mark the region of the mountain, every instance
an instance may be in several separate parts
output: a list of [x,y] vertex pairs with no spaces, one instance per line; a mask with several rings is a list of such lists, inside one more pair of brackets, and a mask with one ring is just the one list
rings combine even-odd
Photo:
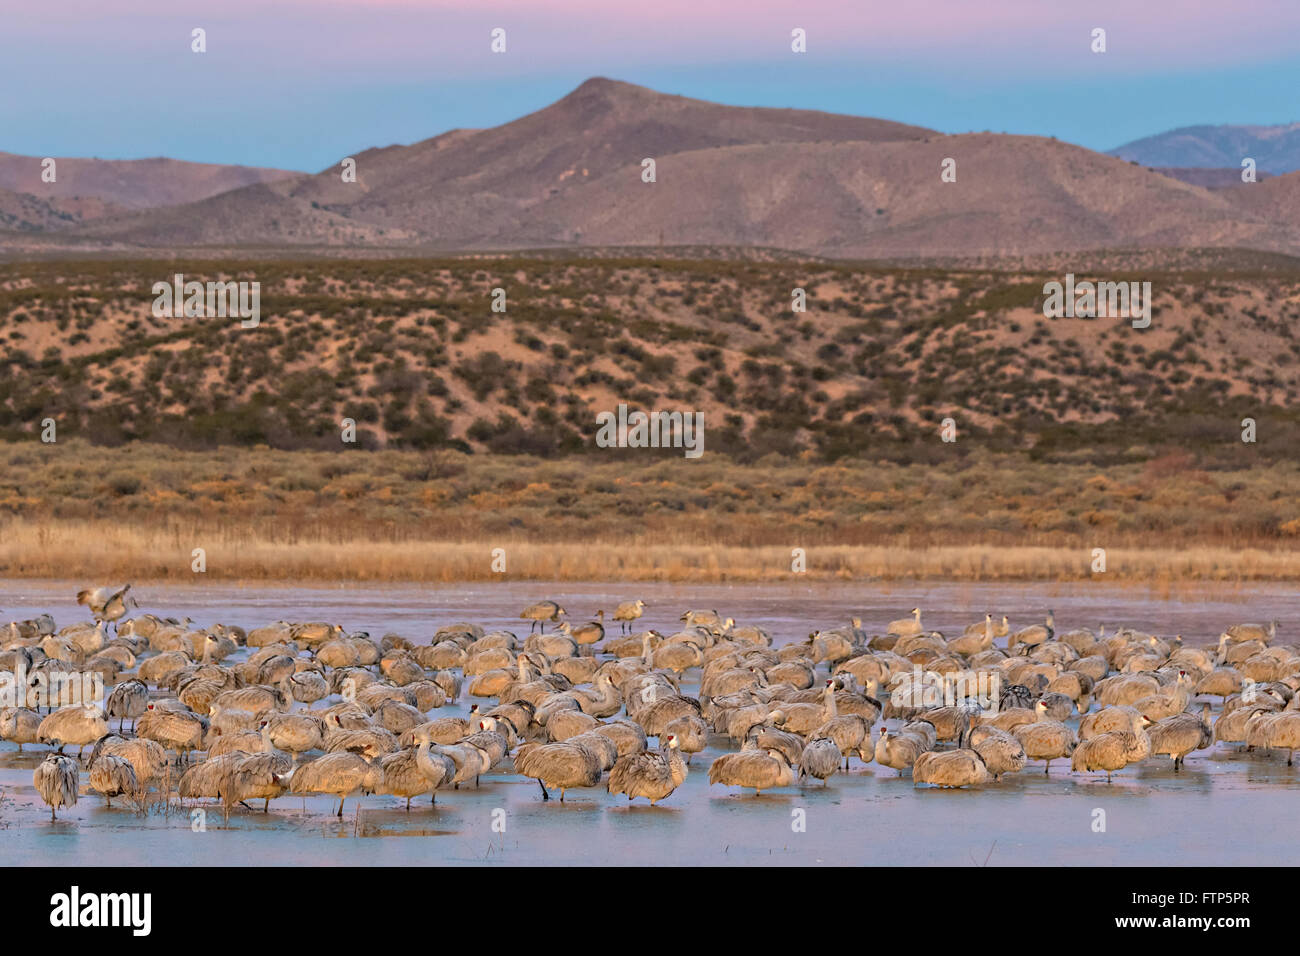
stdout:
[[1223,190],[1221,195],[1249,214],[1261,217],[1267,215],[1300,223],[1300,171],[1250,184],[1238,184],[1232,188]]
[[188,162],[164,158],[129,160],[110,160],[75,158],[56,158],[56,182],[42,182],[42,158],[0,152],[0,189],[30,194],[40,199],[94,198],[124,209],[142,209],[199,200],[245,186],[274,181],[301,174],[280,170],[251,167]]
[[[1262,216],[1244,217],[1234,204],[1206,191],[1080,148],[1040,138],[970,133],[918,142],[773,144],[690,151],[666,158],[659,166],[659,183],[642,185],[633,166],[607,174],[580,191],[523,213],[517,226],[523,243],[558,242],[569,234],[595,245],[648,245],[661,233],[669,243],[735,243],[793,248],[835,257],[1007,256],[1040,251],[1142,246],[1297,245],[1300,229],[1272,225]],[[957,182],[942,183],[939,174],[944,158],[957,158]]]
[[[455,130],[409,146],[392,146],[356,152],[357,182],[343,183],[339,167],[250,185],[180,204],[120,210],[58,226],[57,241],[71,251],[82,249],[380,248],[461,251],[587,247],[759,247],[837,258],[993,258],[1103,250],[1245,249],[1287,254],[1300,253],[1300,219],[1206,186],[1228,181],[1221,176],[1200,184],[1052,139],[989,133],[949,135],[890,121],[801,110],[723,106],[597,77],[550,106],[496,128]],[[944,182],[939,173],[948,159],[956,160],[956,182]],[[655,160],[655,182],[643,181],[643,160]]]
[[1152,167],[1229,168],[1240,171],[1242,160],[1247,157],[1255,159],[1257,169],[1276,174],[1300,170],[1300,122],[1276,126],[1212,125],[1185,127],[1134,141],[1110,151],[1110,155]]
[[[278,190],[287,200],[373,226],[391,240],[419,236],[424,242],[451,247],[566,244],[581,238],[582,226],[553,213],[601,178],[626,169],[639,185],[641,160],[736,146],[798,143],[804,147],[837,142],[918,141],[933,132],[888,121],[798,110],[731,107],[656,92],[629,84],[596,77],[550,107],[489,130],[456,130],[410,146],[397,146],[357,153],[358,182],[344,184],[337,166]],[[160,219],[142,217],[132,222],[129,238],[143,238],[138,227],[163,221],[168,235],[209,216],[207,204]],[[262,220],[253,216],[246,227],[223,236],[225,242],[278,242],[292,238],[283,231],[265,232]],[[246,190],[249,206],[264,201]],[[556,229],[546,224],[553,218],[566,224]],[[521,226],[523,216],[542,225]],[[115,234],[115,224],[107,224],[102,233]]]

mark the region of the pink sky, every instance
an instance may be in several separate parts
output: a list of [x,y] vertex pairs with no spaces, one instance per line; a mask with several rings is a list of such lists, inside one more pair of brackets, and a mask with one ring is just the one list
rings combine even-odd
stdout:
[[[454,127],[495,125],[548,105],[591,76],[609,76],[667,92],[741,105],[793,106],[891,118],[949,132],[986,129],[1054,136],[1102,150],[1175,127],[1204,123],[1279,123],[1296,121],[1300,79],[1300,0],[691,0],[113,0],[69,0],[24,4],[9,0],[0,23],[0,87],[21,94],[0,98],[0,150],[39,155],[170,156],[316,170],[359,148],[420,140]],[[508,55],[489,53],[489,31],[498,25],[508,31]],[[208,31],[208,55],[190,54],[190,30],[199,25]],[[1094,27],[1107,29],[1108,55],[1089,52]],[[808,54],[790,53],[790,30],[807,30]]]
[[400,70],[402,61],[434,55],[447,64],[478,58],[493,25],[507,28],[515,57],[499,64],[504,71],[560,66],[573,57],[605,52],[636,63],[755,60],[788,52],[789,30],[798,25],[809,31],[809,55],[942,58],[986,64],[992,51],[1014,51],[1018,62],[1060,63],[1060,57],[1084,51],[1092,27],[1106,27],[1114,67],[1129,70],[1183,65],[1190,69],[1291,55],[1300,47],[1300,0],[1236,0],[1220,3],[1168,0],[899,0],[889,4],[842,0],[644,0],[640,3],[611,0],[198,0],[180,5],[172,0],[128,0],[107,6],[100,0],[67,0],[56,17],[46,4],[15,6],[4,14],[10,38],[46,38],[82,34],[91,22],[99,28],[85,38],[141,51],[154,47],[160,24],[194,22],[225,43],[232,37],[242,48],[263,48],[295,61],[318,57],[324,46],[347,44],[350,65],[370,64]]

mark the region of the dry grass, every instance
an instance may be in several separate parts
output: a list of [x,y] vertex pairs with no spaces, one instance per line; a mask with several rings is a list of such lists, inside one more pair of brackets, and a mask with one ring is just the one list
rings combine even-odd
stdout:
[[1092,548],[1106,548],[1109,580],[1300,580],[1300,466],[1286,461],[1211,471],[1186,453],[1104,468],[1088,463],[1036,462],[1023,455],[976,452],[941,466],[844,460],[833,465],[771,456],[745,466],[713,453],[696,462],[611,455],[557,460],[447,452],[284,452],[262,448],[191,452],[140,444],[107,449],[62,440],[56,445],[0,444],[0,577],[193,580],[192,551],[204,548],[209,578],[253,580],[451,581],[492,579],[492,549],[505,548],[508,577],[516,579],[749,581],[791,578],[792,548],[805,548],[810,578],[990,580],[1073,580],[1091,577]]
[[1206,545],[1188,548],[1118,548],[1108,550],[1106,574],[1092,574],[1092,550],[1077,547],[952,545],[927,547],[831,545],[807,547],[806,576],[793,573],[791,547],[650,543],[638,538],[621,541],[535,543],[513,538],[478,541],[340,541],[334,535],[302,536],[293,541],[277,540],[251,527],[172,527],[164,530],[116,525],[110,522],[45,520],[10,522],[0,546],[0,566],[8,576],[118,580],[199,580],[191,567],[193,547],[206,551],[206,574],[214,578],[256,581],[474,581],[504,577],[492,570],[493,548],[505,550],[506,578],[521,580],[748,582],[811,579],[893,580],[924,579],[955,581],[1101,580],[1150,584],[1185,581],[1300,581],[1300,552],[1294,549],[1234,548]]

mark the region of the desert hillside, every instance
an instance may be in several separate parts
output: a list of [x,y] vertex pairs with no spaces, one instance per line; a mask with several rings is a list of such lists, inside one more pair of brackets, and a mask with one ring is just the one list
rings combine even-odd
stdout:
[[[1051,453],[1067,448],[1103,461],[1135,445],[1196,447],[1234,458],[1294,453],[1300,377],[1300,274],[1111,273],[1100,277],[1151,281],[1155,301],[1150,328],[1139,330],[1119,319],[1044,319],[1042,283],[1062,274],[855,268],[810,263],[551,258],[242,263],[93,262],[7,266],[0,273],[0,437],[32,439],[46,416],[57,419],[62,434],[110,445],[140,439],[188,448],[264,444],[279,448],[338,448],[343,418],[356,420],[360,447],[439,448],[560,456],[592,450],[596,413],[618,407],[701,410],[707,418],[707,449],[753,460],[771,452],[830,460],[848,455],[913,460],[951,454],[951,446],[936,447],[939,422],[951,416],[971,446]],[[236,319],[154,318],[150,287],[178,272],[198,280],[241,279],[261,282],[261,325],[245,330]],[[1239,423],[1246,415],[1259,421],[1260,443],[1242,446]],[[807,312],[791,312],[793,289],[806,289]],[[491,311],[492,289],[505,289],[506,313]]]

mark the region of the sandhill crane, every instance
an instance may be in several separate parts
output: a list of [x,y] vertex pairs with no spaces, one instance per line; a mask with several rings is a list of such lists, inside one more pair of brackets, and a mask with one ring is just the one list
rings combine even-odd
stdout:
[[1226,701],[1227,697],[1241,691],[1243,684],[1243,675],[1234,667],[1216,667],[1197,682],[1194,689],[1196,695],[1220,696],[1222,701]]
[[263,748],[264,744],[263,732],[259,730],[243,730],[235,732],[224,731],[218,726],[213,725],[210,732],[210,739],[207,743],[206,751],[209,758],[237,751],[248,752],[254,752]]
[[608,737],[592,730],[568,739],[567,743],[583,746],[594,754],[600,766],[602,773],[611,769],[619,758],[619,754],[616,743]]
[[761,725],[753,728],[745,739],[742,750],[780,750],[792,767],[797,766],[806,742],[802,736],[773,727]]
[[873,721],[858,714],[838,714],[838,699],[835,693],[836,679],[827,679],[823,700],[825,721],[811,733],[815,737],[830,737],[835,743],[844,759],[844,769],[848,771],[850,755],[856,754],[865,762],[869,761],[868,745]]
[[1077,739],[1074,731],[1062,722],[1041,718],[1046,712],[1045,706],[1040,713],[1040,720],[1017,727],[1012,733],[1023,747],[1028,760],[1044,760],[1044,774],[1050,773],[1050,762],[1055,759],[1062,759],[1071,755],[1077,745]]
[[672,734],[665,734],[661,739],[659,751],[644,751],[619,757],[611,769],[607,790],[611,794],[627,794],[629,802],[638,796],[647,798],[652,805],[671,794],[686,778],[689,772],[685,762],[678,752],[678,738]]
[[80,590],[77,595],[77,603],[89,607],[96,621],[113,622],[116,630],[116,622],[125,615],[129,606],[138,606],[134,599],[128,593],[133,585],[129,583],[120,588],[104,587]]
[[378,705],[371,716],[375,723],[394,734],[398,734],[425,722],[425,715],[416,708],[406,702],[388,699]]
[[1051,640],[1055,633],[1054,611],[1047,610],[1045,625],[1032,625],[1016,632],[1008,638],[1008,647],[1015,653],[1020,653]]
[[605,634],[604,619],[604,610],[599,610],[596,615],[596,619],[579,625],[569,627],[568,634],[577,644],[583,653],[590,656],[590,648],[604,639]]
[[[1091,706],[1091,696],[1094,684],[1093,679],[1086,674],[1072,669],[1060,674],[1049,682],[1047,689],[1049,693],[1063,697],[1073,702],[1081,715],[1087,713]],[[1069,710],[1064,716],[1069,717]]]
[[242,751],[236,751],[209,758],[189,767],[181,774],[177,786],[178,795],[181,799],[218,798],[236,766],[249,754]]
[[700,701],[694,698],[663,691],[656,685],[650,685],[629,699],[630,707],[643,697],[650,703],[635,708],[635,712],[630,711],[629,715],[641,725],[648,736],[660,736],[670,722],[684,716],[702,716]]
[[141,680],[133,679],[122,682],[114,687],[106,702],[105,711],[108,718],[119,717],[119,731],[121,731],[126,718],[131,718],[134,732],[135,720],[144,714],[148,701],[148,688]]
[[825,736],[814,736],[803,749],[799,762],[799,775],[801,779],[806,776],[812,776],[824,782],[838,770],[841,753],[840,748],[832,738]]
[[[405,749],[381,757],[379,762],[382,773],[382,779],[378,793],[406,798],[406,809],[409,813],[411,799],[435,788],[435,782],[422,771],[418,763],[418,752],[414,749]],[[427,740],[423,745],[428,750]]]
[[527,606],[521,613],[519,618],[531,620],[530,633],[540,623],[544,632],[545,622],[549,621],[554,622],[567,613],[557,602],[550,600],[544,600]]
[[456,744],[431,746],[431,751],[450,758],[457,769],[451,782],[458,789],[460,783],[473,779],[477,788],[481,775],[491,769],[492,762],[490,753],[484,748],[468,742],[468,738]]
[[214,735],[230,735],[244,732],[258,727],[260,723],[259,715],[240,710],[226,710],[221,704],[212,704],[208,712],[209,730]]
[[5,707],[0,710],[0,739],[18,744],[18,751],[22,752],[23,744],[41,743],[39,730],[43,718],[35,711],[20,707]]
[[76,804],[78,795],[78,768],[76,762],[70,758],[51,752],[36,768],[33,775],[33,782],[37,792],[45,803],[51,807],[51,821],[56,819],[56,809],[60,807],[66,808]]
[[426,738],[433,744],[452,744],[469,735],[476,724],[466,718],[458,717],[444,717],[423,723],[404,732],[399,738],[399,747],[406,748],[416,746],[420,740]]
[[1134,731],[1110,731],[1081,741],[1072,755],[1072,771],[1091,771],[1104,770],[1107,774],[1107,783],[1111,782],[1112,773],[1149,756],[1151,751],[1151,741],[1145,729],[1150,722],[1140,717],[1141,725]]
[[490,716],[484,716],[478,723],[478,730],[462,739],[459,743],[475,747],[487,755],[487,770],[492,769],[501,763],[509,753],[512,746],[512,731],[507,723]]
[[571,635],[572,627],[567,622],[563,622],[549,634],[543,633],[532,635],[526,640],[524,648],[526,652],[539,653],[550,659],[577,657],[581,647]]
[[1059,721],[1065,721],[1073,714],[1075,707],[1074,698],[1067,694],[1049,691],[1044,693],[1034,705],[1037,711],[1041,707],[1040,713],[1047,719]]
[[277,748],[290,754],[295,764],[299,756],[312,750],[324,748],[324,725],[320,719],[307,714],[274,714],[261,721],[259,729],[263,735],[266,750]]
[[686,755],[686,763],[689,765],[692,754],[702,751],[707,746],[708,738],[708,727],[703,718],[695,714],[686,714],[669,721],[664,725],[661,737],[665,734],[675,736],[676,746],[680,752]]
[[544,800],[549,800],[548,786],[560,789],[562,803],[566,789],[597,786],[603,773],[602,763],[596,753],[581,744],[567,741],[547,744],[523,744],[517,754],[514,761],[516,771],[525,776],[536,779],[541,787]]
[[1200,714],[1180,713],[1155,722],[1148,730],[1151,743],[1151,753],[1173,756],[1174,770],[1178,770],[1184,762],[1187,754],[1196,749],[1204,749],[1210,746],[1214,738],[1210,724],[1210,705],[1204,704]]
[[137,671],[138,678],[157,687],[162,687],[172,675],[182,671],[191,664],[190,658],[182,651],[169,651],[160,653],[141,662]]
[[724,754],[714,760],[709,771],[709,784],[721,783],[726,786],[733,786],[755,789],[755,795],[761,795],[762,790],[793,785],[795,778],[795,773],[788,757],[783,751],[774,748],[765,750],[746,750]]
[[1284,749],[1288,751],[1287,765],[1292,767],[1294,751],[1300,748],[1300,711],[1288,710],[1277,713],[1258,715],[1248,723],[1247,744],[1270,749]]
[[190,712],[162,709],[156,701],[147,705],[145,714],[138,720],[138,735],[155,741],[168,749],[177,751],[178,755],[187,758],[196,750],[202,750],[209,725],[208,720]]
[[137,778],[132,764],[126,758],[102,752],[97,758],[92,760],[89,769],[89,788],[105,796],[107,806],[111,807],[111,798],[116,795],[134,797],[138,790]]
[[436,803],[436,791],[453,782],[457,769],[455,763],[447,755],[431,752],[430,739],[426,736],[419,739],[416,751],[416,766],[428,782],[431,793],[431,803]]
[[687,610],[680,616],[680,620],[688,626],[697,626],[717,628],[722,628],[722,619],[716,610]]
[[126,760],[132,765],[138,783],[144,784],[158,777],[167,763],[167,752],[161,745],[154,741],[141,738],[126,738],[110,733],[96,742],[88,761],[89,766],[93,766],[100,756],[105,754],[120,757]]
[[368,727],[346,728],[342,726],[340,716],[334,713],[326,724],[325,749],[327,753],[349,753],[360,754],[372,758],[391,753],[398,749],[398,740],[394,734],[382,728],[376,727]]
[[592,690],[576,686],[565,693],[575,699],[583,713],[602,718],[616,715],[622,708],[622,698],[615,685],[612,677],[608,672],[597,675]]
[[1190,702],[1192,686],[1192,682],[1185,672],[1180,670],[1175,685],[1167,690],[1139,698],[1132,704],[1134,708],[1154,722],[1183,712]]
[[622,629],[621,633],[629,633],[631,629],[631,622],[638,620],[642,615],[646,605],[643,600],[639,599],[631,602],[620,603],[613,614],[613,620],[620,622]]
[[1260,641],[1266,644],[1275,639],[1279,622],[1275,619],[1267,624],[1234,624],[1226,627],[1220,639],[1231,643],[1236,643],[1254,640]]
[[769,631],[762,627],[755,625],[745,625],[738,627],[728,628],[727,636],[734,641],[768,647],[772,645],[772,637]]
[[250,799],[264,799],[264,814],[269,811],[269,801],[280,796],[289,789],[292,779],[292,764],[286,755],[276,752],[260,752],[244,756],[234,764],[232,771],[221,787],[219,795],[227,807],[235,803],[243,803]]
[[909,613],[912,617],[891,621],[888,626],[887,633],[901,637],[916,635],[922,633],[921,618],[921,611],[918,607],[912,609]]
[[[994,715],[983,719],[983,724],[1013,734],[1020,726],[1036,722],[1039,718],[1041,712],[1020,707],[1014,707],[1000,710]],[[925,712],[924,716],[929,719],[931,712]],[[969,712],[978,712],[972,707]],[[946,739],[941,734],[939,739]],[[942,721],[935,721],[942,725]]]
[[1141,726],[1141,713],[1129,706],[1110,706],[1085,716],[1079,723],[1078,737],[1081,741],[1107,732],[1122,731],[1134,731]]
[[1014,683],[1003,687],[999,696],[999,713],[1014,708],[1032,709],[1036,702],[1036,696],[1029,688],[1022,684]]
[[704,661],[702,649],[691,641],[669,641],[663,643],[652,652],[652,663],[655,668],[669,670],[679,675],[689,668],[701,666]]
[[329,696],[329,686],[322,675],[310,670],[294,672],[285,676],[280,683],[280,689],[287,701],[297,701],[308,705]]
[[[981,625],[970,625],[962,636],[948,642],[947,646],[948,652],[959,654],[965,657],[970,657],[994,647],[994,627],[991,616],[986,614],[986,621]],[[975,627],[979,627],[978,631],[971,631]]]
[[1131,673],[1111,676],[1099,682],[1095,687],[1097,701],[1105,706],[1119,706],[1132,705],[1141,698],[1160,692],[1159,680],[1149,673]]
[[993,778],[981,755],[975,750],[958,749],[950,751],[927,751],[917,756],[913,769],[913,782],[928,784],[943,788],[957,788],[985,783]]
[[59,709],[46,717],[39,725],[37,733],[39,740],[49,744],[62,753],[64,746],[75,745],[79,746],[78,759],[82,756],[85,746],[93,744],[110,731],[101,710],[93,704],[74,704]]
[[[641,726],[629,718],[617,717],[595,728],[595,732],[605,736],[615,743],[619,757],[634,753],[638,753],[647,749],[647,736]],[[690,753],[697,752],[686,749],[684,737],[679,731],[681,727],[680,721],[690,719],[685,717],[669,723],[665,729],[665,733],[673,733],[678,737],[679,749],[688,754],[687,760],[689,764]]]
[[850,659],[861,650],[848,630],[841,628],[833,628],[810,634],[807,644],[811,652],[812,665],[826,662],[832,671],[840,664]]
[[875,761],[883,766],[897,770],[900,777],[905,770],[910,770],[921,753],[925,752],[933,746],[933,742],[927,743],[925,739],[918,734],[890,730],[882,726],[879,739],[874,750]]
[[1011,734],[991,726],[974,727],[964,747],[974,750],[980,757],[996,782],[1003,774],[1022,771],[1027,761],[1026,750],[1020,741]]
[[309,793],[327,794],[338,797],[340,801],[336,816],[341,817],[345,800],[348,796],[374,793],[382,783],[382,770],[378,765],[354,753],[343,752],[327,754],[311,762],[298,767],[291,780],[291,791],[296,794]]

